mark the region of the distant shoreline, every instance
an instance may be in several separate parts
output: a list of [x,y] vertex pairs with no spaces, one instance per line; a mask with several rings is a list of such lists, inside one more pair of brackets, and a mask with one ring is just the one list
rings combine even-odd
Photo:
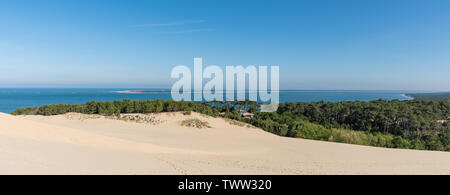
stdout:
[[433,93],[419,93],[403,94],[407,97],[414,98],[412,99],[425,100],[449,100],[450,98],[450,92],[437,92]]
[[414,97],[409,94],[401,94],[401,96],[409,98],[411,98],[411,100],[415,99],[415,97]]
[[132,94],[136,94],[149,93],[170,93],[170,91],[153,91],[137,90],[126,90],[122,91],[114,91],[114,93]]
[[[231,92],[244,93],[251,92],[249,93],[268,92],[299,92],[306,91],[304,92],[317,91],[349,91],[347,92],[356,91],[354,92],[361,91],[379,91],[377,90],[293,90],[289,89],[275,90],[267,89],[269,90],[233,90],[218,92],[216,93],[226,93]],[[112,91],[115,93],[134,94],[153,93],[171,93],[171,90],[125,90],[122,90],[118,91]],[[200,91],[192,91],[188,93],[202,93],[206,91],[207,92],[213,92],[214,94],[214,90],[204,90]],[[411,97],[406,94],[402,94],[402,96],[407,97]],[[381,91],[390,91],[388,90],[378,90]]]
[[[149,90],[123,90],[121,91],[114,91],[115,93],[132,94],[137,94],[154,93],[171,93],[171,91],[167,90],[147,91]],[[246,90],[244,91],[236,91],[234,92],[242,93],[251,92],[249,93],[265,92],[273,92],[269,90],[269,91],[266,90],[262,91],[250,91]],[[208,91],[204,90],[202,91],[197,91],[187,92],[190,93],[196,93],[211,92],[215,92],[213,91]],[[281,90],[277,91],[272,91],[275,92],[281,92]],[[226,93],[232,91],[223,91]],[[224,93],[222,92],[216,92],[219,93]]]

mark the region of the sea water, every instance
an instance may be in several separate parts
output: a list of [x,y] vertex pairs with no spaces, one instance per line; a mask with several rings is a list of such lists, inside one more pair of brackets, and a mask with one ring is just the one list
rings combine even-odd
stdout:
[[[18,108],[25,107],[35,107],[50,104],[83,104],[89,101],[107,101],[128,99],[133,100],[155,100],[157,99],[170,100],[171,96],[170,92],[160,92],[166,89],[51,89],[47,88],[43,89],[30,89],[20,88],[16,89],[9,88],[5,89],[0,89],[0,112],[9,113]],[[280,102],[305,102],[328,101],[332,102],[349,101],[368,101],[380,99],[391,100],[395,99],[402,100],[408,100],[412,99],[403,95],[407,93],[415,93],[418,91],[393,91],[363,90],[288,90],[280,92]],[[128,90],[159,91],[154,93],[121,93],[119,92]]]

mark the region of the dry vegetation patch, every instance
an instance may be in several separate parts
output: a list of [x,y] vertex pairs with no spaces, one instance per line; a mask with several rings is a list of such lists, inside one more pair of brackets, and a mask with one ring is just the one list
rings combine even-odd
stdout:
[[156,117],[152,115],[136,114],[121,114],[118,119],[129,122],[143,123],[147,124],[156,125],[163,123],[165,121],[156,118]]
[[98,119],[102,117],[99,115],[92,115],[76,113],[66,113],[68,114],[64,114],[64,117],[69,120],[82,120],[80,121],[92,119]]
[[255,127],[249,124],[242,122],[230,119],[225,118],[225,122],[226,120],[229,124],[237,126],[251,128],[255,128]]
[[201,129],[202,128],[211,128],[211,127],[208,122],[202,121],[198,119],[194,119],[196,118],[192,119],[188,119],[181,121],[181,126],[192,127]]

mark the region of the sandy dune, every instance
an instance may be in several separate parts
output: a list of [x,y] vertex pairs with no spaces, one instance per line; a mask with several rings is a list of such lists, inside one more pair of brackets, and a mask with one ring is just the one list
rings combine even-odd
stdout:
[[[450,152],[440,152],[388,149],[279,137],[256,128],[251,128],[230,123],[224,119],[207,117],[194,113],[190,116],[185,116],[179,113],[161,113],[147,116],[157,121],[155,124],[141,123],[119,120],[100,116],[70,113],[65,115],[47,117],[43,116],[13,116],[6,114],[0,114],[0,174],[450,174]],[[212,128],[204,129],[189,128],[180,126],[180,122],[188,118],[197,118],[208,122]]]

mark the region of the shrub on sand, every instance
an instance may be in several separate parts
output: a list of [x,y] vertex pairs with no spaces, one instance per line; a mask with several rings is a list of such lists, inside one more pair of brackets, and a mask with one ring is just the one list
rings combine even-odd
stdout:
[[198,119],[185,119],[187,120],[183,120],[181,123],[182,126],[198,128],[200,129],[203,128],[211,128],[211,125],[210,127],[208,122],[205,122]]

